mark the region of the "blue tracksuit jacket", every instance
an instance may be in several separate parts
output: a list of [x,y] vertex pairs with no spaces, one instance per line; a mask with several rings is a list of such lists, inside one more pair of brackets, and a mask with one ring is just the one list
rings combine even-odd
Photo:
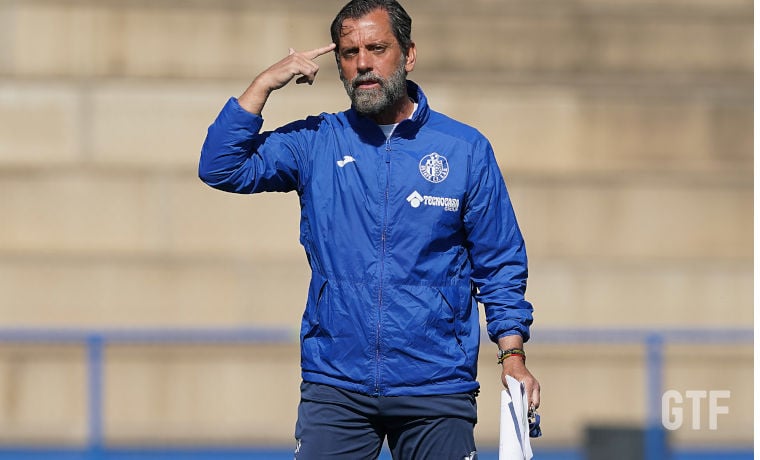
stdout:
[[210,127],[200,156],[199,175],[210,186],[229,192],[297,191],[301,201],[300,239],[313,272],[301,327],[302,376],[305,381],[326,384],[370,395],[426,395],[468,392],[478,388],[476,377],[480,333],[477,300],[484,305],[490,340],[517,333],[528,340],[533,308],[524,298],[527,278],[527,255],[504,182],[488,140],[476,130],[430,109],[421,89],[410,80],[407,91],[419,105],[412,118],[401,122],[389,140],[375,123],[352,109],[336,114],[323,114],[289,124],[272,132],[259,132],[264,119],[244,111],[232,97]]

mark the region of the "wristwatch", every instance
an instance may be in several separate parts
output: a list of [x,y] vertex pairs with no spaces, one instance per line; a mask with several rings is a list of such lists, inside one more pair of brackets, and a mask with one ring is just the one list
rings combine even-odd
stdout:
[[514,355],[520,356],[525,363],[526,357],[524,350],[517,348],[509,348],[511,349],[503,350],[499,349],[497,353],[497,360],[498,364],[502,364],[505,359],[511,356],[516,356]]

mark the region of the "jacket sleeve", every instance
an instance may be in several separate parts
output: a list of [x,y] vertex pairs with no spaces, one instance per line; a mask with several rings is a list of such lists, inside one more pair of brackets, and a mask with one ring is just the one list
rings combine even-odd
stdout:
[[200,179],[210,186],[224,191],[238,193],[255,193],[267,191],[285,192],[300,189],[303,172],[302,168],[308,147],[312,143],[309,138],[316,130],[319,118],[315,117],[287,125],[275,131],[260,133],[264,118],[245,111],[234,98],[230,98],[208,130],[207,136],[202,147],[198,171]]
[[533,306],[524,298],[527,285],[528,271],[525,244],[517,222],[506,187],[490,144],[485,139],[475,152],[470,169],[471,180],[464,210],[464,222],[467,235],[467,244],[473,269],[472,280],[477,289],[476,300],[484,305],[489,338],[496,343],[500,337],[520,334],[525,342],[529,339],[529,327],[532,323]]

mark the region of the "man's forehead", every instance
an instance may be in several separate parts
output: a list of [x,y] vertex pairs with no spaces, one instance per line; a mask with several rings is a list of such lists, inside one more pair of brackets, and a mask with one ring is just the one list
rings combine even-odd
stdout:
[[390,39],[394,38],[389,17],[386,11],[380,9],[376,9],[365,15],[358,18],[349,18],[343,21],[340,30],[340,39],[346,38],[350,41],[357,38]]

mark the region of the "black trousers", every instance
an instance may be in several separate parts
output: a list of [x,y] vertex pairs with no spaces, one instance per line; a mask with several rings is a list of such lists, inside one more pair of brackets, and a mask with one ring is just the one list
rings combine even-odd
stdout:
[[346,460],[374,460],[379,456],[385,438],[395,460],[468,460],[477,459],[474,437],[474,427],[477,421],[477,407],[474,393],[463,394],[423,396],[373,397],[324,385],[305,382],[301,384],[301,397],[295,434],[296,440],[295,460],[341,459]]

